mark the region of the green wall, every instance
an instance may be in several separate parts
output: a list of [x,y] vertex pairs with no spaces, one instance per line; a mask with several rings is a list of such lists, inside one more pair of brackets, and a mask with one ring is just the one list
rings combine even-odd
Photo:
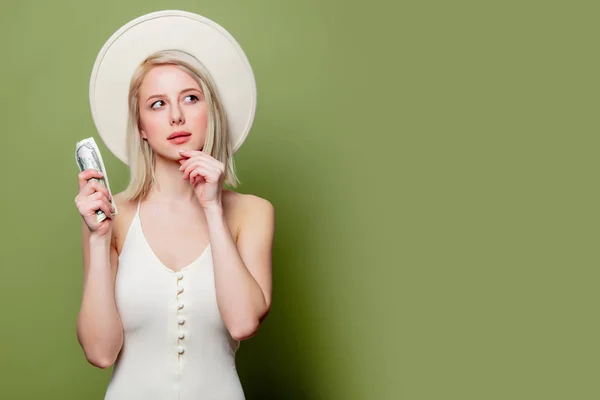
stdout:
[[[113,31],[134,17],[160,9],[183,9],[203,14],[222,24],[241,42],[255,70],[260,100],[253,131],[236,157],[243,192],[269,198],[278,211],[274,255],[274,300],[272,312],[256,337],[242,344],[237,362],[248,399],[355,400],[486,399],[598,399],[598,249],[598,8],[593,2],[573,1],[399,1],[268,0],[170,1],[21,1],[0,4],[0,114],[3,135],[0,150],[1,215],[0,224],[0,399],[101,399],[111,371],[95,369],[87,363],[74,335],[81,290],[80,218],[73,202],[77,190],[74,142],[96,134],[88,107],[88,81],[97,52]],[[125,189],[127,169],[100,143],[114,192]]]

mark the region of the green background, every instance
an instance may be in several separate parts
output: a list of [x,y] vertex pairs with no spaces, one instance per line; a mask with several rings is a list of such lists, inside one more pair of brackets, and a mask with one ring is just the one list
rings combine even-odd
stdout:
[[267,198],[276,206],[277,220],[274,254],[274,301],[272,311],[257,336],[243,343],[238,354],[239,371],[248,399],[356,400],[485,399],[599,399],[598,248],[598,8],[593,1],[335,1],[331,0],[97,1],[4,1],[0,7],[0,114],[2,125],[0,160],[2,211],[0,238],[0,399],[102,399],[111,372],[87,364],[74,333],[82,286],[80,219],[73,201],[77,190],[74,142],[92,135],[99,141],[114,192],[125,189],[129,172],[99,140],[88,109],[88,82],[94,60],[103,43],[120,26],[141,14],[162,9],[183,9],[206,15],[226,27],[242,44],[255,71],[260,97],[253,131],[235,158],[244,192]]

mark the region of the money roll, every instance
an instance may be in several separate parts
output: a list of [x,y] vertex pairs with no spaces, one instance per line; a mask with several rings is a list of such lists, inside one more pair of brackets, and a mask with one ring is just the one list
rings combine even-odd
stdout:
[[[91,169],[99,170],[104,176],[104,178],[90,178],[97,181],[104,186],[108,188],[111,199],[111,204],[114,210],[114,211],[111,215],[115,216],[118,212],[113,199],[103,161],[99,150],[93,138],[88,138],[81,141],[77,142],[76,146],[75,155],[76,161],[80,171]],[[97,221],[101,222],[107,218],[106,214],[101,210],[96,210]]]

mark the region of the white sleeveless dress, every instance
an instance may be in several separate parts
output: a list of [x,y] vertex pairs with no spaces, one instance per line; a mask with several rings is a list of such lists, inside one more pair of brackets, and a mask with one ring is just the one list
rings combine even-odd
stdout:
[[128,231],[119,259],[115,290],[116,301],[124,329],[124,344],[116,361],[104,400],[245,400],[235,363],[235,355],[240,343],[232,338],[224,324],[217,308],[210,243],[195,261],[176,272],[166,267],[155,255],[145,238],[140,220],[138,203],[137,210]]

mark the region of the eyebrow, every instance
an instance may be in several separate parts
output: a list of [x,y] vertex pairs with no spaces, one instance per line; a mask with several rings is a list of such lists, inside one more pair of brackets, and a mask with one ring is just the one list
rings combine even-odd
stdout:
[[[196,91],[200,92],[200,90],[196,88],[185,88],[187,89],[183,89],[179,94],[181,94],[190,91]],[[149,96],[146,101],[147,101],[153,98],[162,97],[168,97],[164,94],[156,94]]]

